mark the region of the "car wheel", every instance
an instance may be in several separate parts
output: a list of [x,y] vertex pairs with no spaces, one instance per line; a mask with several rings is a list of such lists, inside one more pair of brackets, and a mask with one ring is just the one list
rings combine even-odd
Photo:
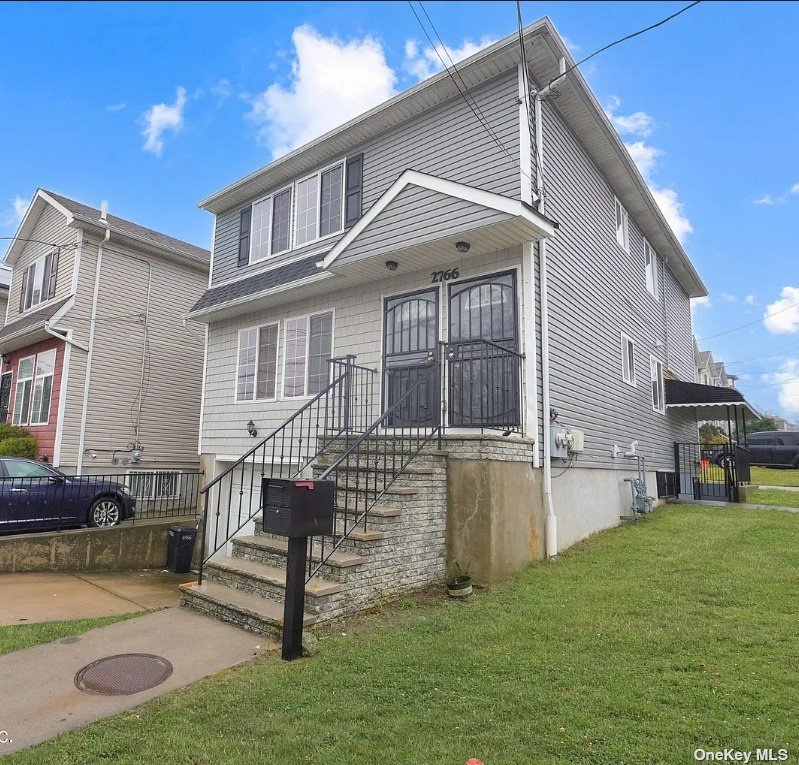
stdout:
[[122,510],[119,502],[114,497],[101,497],[93,502],[89,510],[88,519],[89,525],[93,527],[112,527],[120,523]]

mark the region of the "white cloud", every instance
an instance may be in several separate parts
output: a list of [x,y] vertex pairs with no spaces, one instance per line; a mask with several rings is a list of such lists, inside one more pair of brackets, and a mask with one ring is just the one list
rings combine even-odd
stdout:
[[785,204],[787,202],[790,195],[795,195],[799,194],[799,183],[795,183],[785,192],[779,195],[775,196],[771,194],[764,194],[763,196],[753,200],[753,204],[760,206],[772,206]]
[[248,97],[251,107],[247,115],[258,127],[259,137],[272,151],[273,157],[281,155],[343,123],[391,97],[395,92],[396,75],[387,63],[381,42],[370,36],[346,41],[322,35],[309,25],[302,25],[293,30],[294,57],[290,82],[287,87],[275,82],[259,95]]
[[649,184],[651,175],[656,165],[657,159],[663,155],[663,151],[647,144],[642,141],[636,141],[632,143],[625,144],[636,165]]
[[231,96],[232,90],[230,82],[227,79],[223,78],[218,81],[216,85],[211,88],[211,93],[221,100],[225,100]]
[[764,323],[769,332],[776,334],[790,334],[799,332],[799,287],[784,286],[780,294],[780,298],[766,306],[764,314]]
[[21,223],[29,204],[29,200],[18,195],[9,201],[10,205],[0,221],[5,228],[15,228]]
[[711,298],[708,296],[702,296],[704,297],[691,298],[691,307],[692,309],[700,307],[711,308],[712,304]]
[[405,44],[405,53],[404,68],[419,80],[427,79],[445,68],[441,61],[446,62],[447,66],[451,66],[450,59],[456,64],[495,42],[495,38],[484,36],[477,42],[464,40],[460,47],[455,48],[438,44],[434,48],[429,46],[422,49],[414,39],[407,40]]
[[582,46],[576,43],[569,38],[564,35],[561,35],[561,38],[570,53],[573,55],[582,50]]
[[774,199],[771,194],[767,194],[757,199],[753,200],[753,204],[761,206],[772,206],[777,203]]
[[746,296],[744,300],[747,305],[755,305],[756,303],[756,296],[752,294]]
[[187,90],[179,85],[176,89],[176,101],[171,105],[161,103],[153,105],[144,113],[142,120],[144,127],[142,134],[146,138],[142,149],[160,157],[164,147],[163,135],[166,130],[175,133],[180,131],[184,124],[184,111],[187,100]]
[[643,137],[648,137],[652,132],[655,126],[655,122],[653,117],[645,112],[641,111],[635,112],[629,115],[619,115],[615,112],[621,104],[621,99],[615,96],[611,96],[605,108],[605,112],[613,125],[621,135],[631,135]]
[[778,401],[781,407],[788,412],[799,412],[799,359],[786,359],[782,365],[780,371],[762,375],[763,379],[766,383],[779,385]]
[[123,110],[127,107],[127,103],[123,102],[122,103],[112,104],[107,106],[105,110],[109,112],[115,112]]
[[799,183],[795,183],[791,188],[790,191],[791,194],[799,194]]
[[725,301],[733,303],[738,301],[738,298],[734,295],[727,293],[721,292],[721,296]]

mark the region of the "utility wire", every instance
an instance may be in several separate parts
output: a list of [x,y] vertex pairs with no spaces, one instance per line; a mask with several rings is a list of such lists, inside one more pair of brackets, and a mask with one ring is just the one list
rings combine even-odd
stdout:
[[663,19],[645,28],[627,35],[612,42],[599,49],[577,62],[562,73],[551,79],[547,87],[551,86],[557,81],[561,79],[580,66],[601,53],[606,51],[611,48],[661,26],[684,13],[700,3],[701,0],[696,0],[678,11]]
[[766,314],[759,319],[716,334],[699,338],[696,340],[703,341],[736,332],[754,325],[758,324],[766,319],[777,315],[795,307],[799,306],[799,302],[796,302],[770,314]]
[[793,346],[789,347],[786,347],[779,351],[774,353],[727,362],[723,362],[725,366],[749,363],[756,361],[773,358],[799,350],[799,346]]

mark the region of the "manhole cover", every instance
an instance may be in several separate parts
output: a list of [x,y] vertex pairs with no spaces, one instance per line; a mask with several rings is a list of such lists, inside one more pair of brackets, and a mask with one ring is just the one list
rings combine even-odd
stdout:
[[88,693],[102,695],[129,695],[152,688],[162,683],[172,674],[173,668],[170,662],[161,657],[149,654],[132,653],[112,656],[95,661],[78,671],[75,677],[75,684],[78,689]]

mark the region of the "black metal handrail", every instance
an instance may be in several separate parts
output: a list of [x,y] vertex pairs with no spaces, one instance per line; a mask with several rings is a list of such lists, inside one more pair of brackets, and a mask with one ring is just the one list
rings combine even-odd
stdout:
[[[298,477],[334,439],[344,438],[346,444],[354,436],[365,431],[374,418],[375,393],[374,384],[376,370],[356,365],[354,356],[330,359],[332,382],[323,389],[224,471],[215,477],[200,490],[204,505],[200,517],[202,554],[198,568],[198,581],[202,583],[203,565],[262,510],[262,480],[263,476],[290,478]],[[212,515],[216,519],[210,544],[208,538],[208,526]],[[223,529],[221,518],[224,505],[227,509]],[[238,508],[234,507],[234,485],[238,498]],[[215,501],[215,510],[209,514],[209,507]]]
[[450,426],[469,427],[502,431],[505,435],[522,432],[521,393],[524,354],[493,341],[481,338],[459,341],[452,341],[445,344],[446,366],[446,382],[448,409],[448,422]]
[[[431,440],[437,436],[440,450],[444,427],[439,419],[431,424],[398,428],[392,428],[396,413],[426,385],[433,381],[434,389],[438,389],[439,364],[433,361],[427,374],[422,375],[351,445],[321,474],[320,480],[334,480],[336,484],[336,502],[334,512],[334,532],[333,536],[321,535],[309,538],[308,572],[307,581],[312,578],[357,528],[362,527],[365,531],[369,513],[390,487]],[[393,432],[382,439],[382,450],[380,431],[389,430]]]

